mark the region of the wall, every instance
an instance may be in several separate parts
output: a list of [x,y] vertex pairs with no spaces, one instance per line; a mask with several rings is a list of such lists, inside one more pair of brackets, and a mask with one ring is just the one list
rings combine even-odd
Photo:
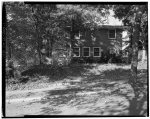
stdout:
[[115,48],[118,53],[119,53],[120,49],[121,51],[122,43],[122,30],[120,29],[116,29],[116,39],[109,39],[108,36],[109,30],[107,29],[97,29],[99,30],[89,31],[91,30],[86,30],[82,32],[83,36],[74,43],[75,47],[78,47],[79,45],[80,49],[80,54],[82,54],[82,47],[92,47],[90,48],[91,50],[91,56],[93,56],[93,47],[101,47],[101,48],[105,53],[109,51],[108,50],[111,46],[111,48]]

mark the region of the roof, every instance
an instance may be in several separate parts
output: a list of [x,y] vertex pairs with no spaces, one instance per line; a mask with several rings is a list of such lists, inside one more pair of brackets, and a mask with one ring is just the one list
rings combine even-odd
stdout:
[[116,25],[100,25],[97,27],[101,28],[112,29],[128,29],[130,27],[128,26]]
[[[117,25],[99,25],[94,29],[98,29],[96,28],[101,29],[120,29],[125,30],[129,28],[129,26]],[[67,30],[71,29],[71,26],[66,26],[66,29],[69,29]],[[87,29],[88,29],[88,28],[87,27]]]

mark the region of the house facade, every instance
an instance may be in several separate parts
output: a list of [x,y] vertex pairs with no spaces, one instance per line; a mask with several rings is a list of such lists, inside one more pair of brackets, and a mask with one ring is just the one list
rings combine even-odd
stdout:
[[75,59],[79,59],[83,58],[86,59],[101,60],[105,57],[109,57],[113,56],[117,57],[121,55],[122,43],[122,34],[126,27],[122,26],[116,26],[102,25],[104,26],[99,26],[98,28],[91,30],[88,29],[80,30],[76,33],[75,34],[75,39],[73,43],[73,58]]

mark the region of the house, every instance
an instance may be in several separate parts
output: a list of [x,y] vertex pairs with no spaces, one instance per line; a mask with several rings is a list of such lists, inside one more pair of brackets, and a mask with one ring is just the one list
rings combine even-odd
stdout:
[[122,43],[122,33],[128,28],[124,26],[116,26],[106,25],[102,25],[97,28],[93,29],[94,30],[86,29],[78,30],[75,34],[73,45],[73,59],[75,60],[79,60],[84,59],[97,61],[108,60],[112,58],[113,57],[118,57],[121,55]]

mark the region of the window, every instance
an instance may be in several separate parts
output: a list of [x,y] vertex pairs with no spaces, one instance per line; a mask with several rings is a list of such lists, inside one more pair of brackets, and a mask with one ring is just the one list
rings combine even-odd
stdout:
[[83,56],[85,57],[89,57],[90,55],[90,48],[88,47],[85,48],[84,46],[83,51]]
[[70,34],[68,33],[66,33],[65,36],[68,40],[70,38]]
[[82,35],[83,34],[79,31],[75,33],[75,39],[81,39]]
[[74,57],[80,57],[80,48],[79,47],[76,47],[73,49]]
[[115,39],[116,37],[116,30],[109,30],[109,39]]
[[100,48],[98,47],[94,47],[93,50],[93,56],[96,57],[100,57],[101,55]]

